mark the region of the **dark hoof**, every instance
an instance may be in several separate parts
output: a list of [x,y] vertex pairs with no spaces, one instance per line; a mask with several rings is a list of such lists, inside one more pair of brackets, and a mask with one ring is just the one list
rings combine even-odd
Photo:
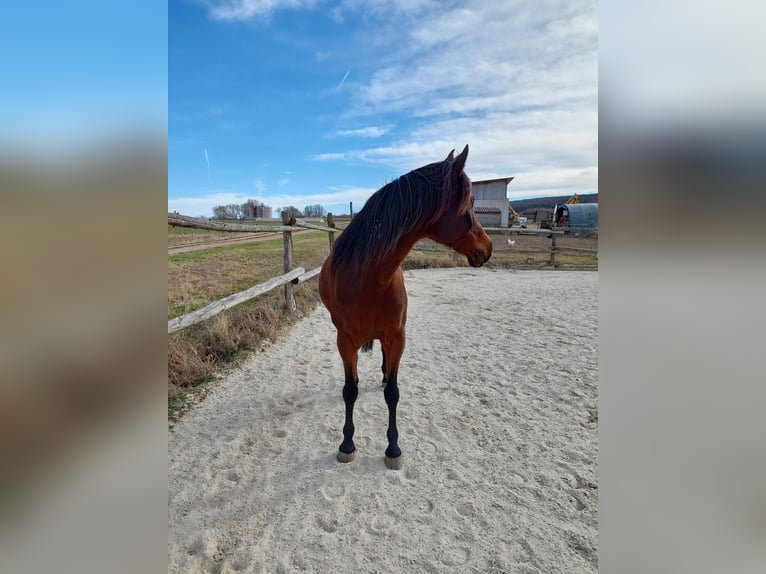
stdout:
[[401,455],[395,458],[391,458],[387,456],[384,456],[384,460],[385,464],[389,469],[394,470],[398,470],[402,468],[403,464],[403,458]]
[[347,463],[355,460],[356,450],[349,453],[344,452],[339,450],[337,454],[337,460],[343,463]]

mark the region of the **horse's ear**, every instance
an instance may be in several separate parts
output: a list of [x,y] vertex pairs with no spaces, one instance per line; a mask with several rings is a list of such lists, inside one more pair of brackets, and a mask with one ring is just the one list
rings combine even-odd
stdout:
[[454,148],[448,155],[445,161],[453,161],[454,159],[454,150],[455,152]]
[[454,171],[461,172],[463,169],[466,162],[467,157],[469,148],[470,147],[466,144],[465,148],[458,156],[454,161],[452,168]]

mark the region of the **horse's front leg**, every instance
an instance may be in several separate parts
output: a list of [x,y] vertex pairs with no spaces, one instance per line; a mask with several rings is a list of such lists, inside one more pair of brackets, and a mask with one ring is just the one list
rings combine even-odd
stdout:
[[344,463],[352,461],[355,457],[356,448],[353,441],[353,436],[355,429],[353,422],[353,411],[355,402],[358,395],[357,358],[357,350],[338,336],[338,346],[344,365],[345,381],[343,389],[343,396],[345,407],[345,420],[343,428],[343,441],[340,446],[337,455],[337,459]]
[[387,377],[386,356],[385,349],[382,349],[382,363],[381,368],[383,375],[382,386],[385,387],[387,383]]
[[396,337],[385,345],[384,354],[386,362],[384,397],[388,407],[389,419],[387,434],[388,446],[385,452],[384,462],[389,469],[397,470],[401,468],[403,463],[400,449],[398,445],[397,412],[397,407],[399,399],[398,378],[398,367],[404,348],[405,336],[403,329]]

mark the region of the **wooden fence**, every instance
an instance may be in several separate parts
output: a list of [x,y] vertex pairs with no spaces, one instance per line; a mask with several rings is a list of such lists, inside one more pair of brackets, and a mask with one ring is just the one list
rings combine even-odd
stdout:
[[[548,265],[558,267],[557,254],[568,252],[592,254],[598,257],[598,249],[582,246],[562,245],[562,241],[578,242],[581,237],[585,238],[597,237],[597,230],[579,230],[575,231],[560,229],[528,229],[516,227],[510,228],[483,227],[489,236],[501,236],[509,238],[513,236],[531,236],[550,239],[549,245],[544,248],[532,248],[528,247],[512,248],[509,240],[509,247],[504,249],[504,243],[495,241],[495,248],[497,252],[528,254],[549,254]],[[431,240],[420,240],[413,249],[427,251],[450,251],[450,249]],[[584,231],[588,237],[577,235]]]
[[272,233],[282,231],[284,248],[284,274],[210,304],[200,309],[175,318],[168,321],[168,334],[172,333],[210,318],[232,307],[284,285],[285,299],[285,310],[290,313],[297,309],[292,285],[306,281],[318,275],[320,271],[320,267],[307,271],[302,267],[292,268],[292,233],[300,229],[309,229],[328,233],[330,250],[334,244],[336,229],[332,214],[328,214],[328,227],[324,227],[297,221],[286,213],[282,213],[282,226],[244,225],[213,221],[185,216],[175,213],[168,213],[168,224],[182,227],[244,233],[261,232]]
[[[328,233],[329,245],[331,250],[335,240],[336,225],[332,214],[328,214],[326,227],[298,221],[283,212],[281,226],[236,224],[189,217],[174,213],[168,213],[168,224],[176,226],[221,231],[246,233],[261,232],[272,233],[281,231],[283,235],[284,253],[284,274],[214,302],[202,308],[168,321],[168,334],[172,333],[215,316],[223,311],[284,285],[286,312],[292,313],[297,309],[292,286],[318,276],[320,267],[307,271],[302,267],[292,268],[292,233],[304,228]],[[557,266],[556,254],[568,251],[598,254],[598,249],[557,245],[557,240],[566,234],[564,230],[543,230],[512,228],[484,228],[489,235],[533,235],[551,238],[550,248],[544,249],[518,249],[512,251],[520,253],[550,253],[550,266]],[[433,244],[430,250],[450,250],[429,240],[419,242],[415,249],[428,249],[427,245]]]

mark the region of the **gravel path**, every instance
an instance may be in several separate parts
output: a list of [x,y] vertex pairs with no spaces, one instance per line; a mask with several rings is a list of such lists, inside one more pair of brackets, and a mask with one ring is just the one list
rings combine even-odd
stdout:
[[400,370],[399,441],[405,460],[402,471],[387,470],[383,462],[387,413],[380,382],[380,344],[369,354],[359,354],[360,392],[355,411],[357,458],[345,466],[335,460],[343,423],[342,366],[335,345],[335,331],[323,307],[298,323],[289,334],[236,370],[176,425],[169,437],[169,572],[287,572],[597,572],[598,273],[557,271],[519,271],[456,268],[405,272],[409,300],[407,344]]

